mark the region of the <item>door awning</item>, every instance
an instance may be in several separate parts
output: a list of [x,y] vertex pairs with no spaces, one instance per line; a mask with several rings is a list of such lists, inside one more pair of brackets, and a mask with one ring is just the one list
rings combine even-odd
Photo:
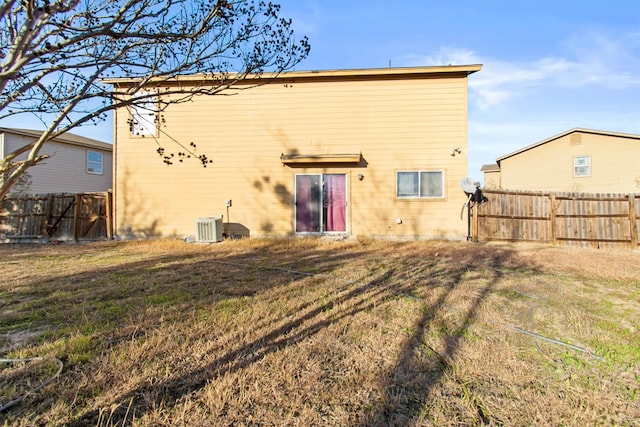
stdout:
[[281,154],[280,159],[283,164],[314,163],[312,164],[327,163],[359,163],[361,160],[361,153],[356,154],[316,154],[312,155],[296,154]]

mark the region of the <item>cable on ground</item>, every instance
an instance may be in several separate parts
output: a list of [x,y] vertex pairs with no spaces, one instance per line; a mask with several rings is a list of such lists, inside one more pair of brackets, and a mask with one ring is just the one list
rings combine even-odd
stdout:
[[[21,396],[5,404],[0,408],[0,413],[18,404],[28,396],[35,393],[44,387],[49,384],[60,375],[64,366],[61,360],[57,358],[53,358],[53,359],[59,367],[56,372],[44,381]],[[48,360],[51,358],[39,357],[34,357],[30,358],[20,358],[14,359],[0,358],[0,363],[8,363],[27,362]]]

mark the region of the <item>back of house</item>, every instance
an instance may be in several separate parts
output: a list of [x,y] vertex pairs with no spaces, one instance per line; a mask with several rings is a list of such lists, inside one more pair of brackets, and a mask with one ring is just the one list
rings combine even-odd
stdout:
[[[233,236],[350,235],[410,239],[437,238],[464,239],[467,225],[460,218],[460,210],[467,198],[458,185],[467,172],[467,76],[481,69],[480,65],[458,66],[288,72],[273,76],[250,76],[217,96],[196,96],[191,102],[171,105],[161,112],[137,108],[122,108],[115,113],[115,203],[116,231],[122,236],[193,236],[201,218],[219,218],[225,233]],[[210,76],[182,76],[161,85],[208,85]],[[120,90],[138,83],[130,78],[108,81]]]

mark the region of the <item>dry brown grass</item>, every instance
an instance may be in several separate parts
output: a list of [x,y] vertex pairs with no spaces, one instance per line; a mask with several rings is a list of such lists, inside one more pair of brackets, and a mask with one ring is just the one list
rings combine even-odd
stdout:
[[[374,241],[334,242],[317,239],[228,241],[213,245],[191,245],[176,241],[128,242],[81,245],[0,247],[0,346],[8,357],[42,356],[61,359],[66,365],[59,379],[1,414],[4,425],[133,426],[227,425],[337,425],[341,426],[410,425],[640,425],[640,253],[606,252],[535,245],[489,245],[460,242],[395,243]],[[48,374],[24,366],[0,364],[0,406],[34,386]],[[531,337],[530,331],[559,342]]]

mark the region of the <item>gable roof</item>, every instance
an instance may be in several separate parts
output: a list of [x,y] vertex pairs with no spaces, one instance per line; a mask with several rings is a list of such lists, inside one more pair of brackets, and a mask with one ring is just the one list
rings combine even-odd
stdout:
[[640,135],[604,131],[581,128],[574,128],[541,141],[525,147],[503,156],[497,158],[496,161],[499,167],[501,161],[547,143],[558,139],[574,133],[584,133],[598,135],[619,137],[623,138],[640,139]]
[[[62,143],[104,150],[105,151],[113,151],[113,146],[112,144],[70,133],[66,133],[52,140],[54,142]],[[0,133],[5,133],[28,137],[37,138],[41,136],[43,132],[42,130],[11,128],[0,127]]]

